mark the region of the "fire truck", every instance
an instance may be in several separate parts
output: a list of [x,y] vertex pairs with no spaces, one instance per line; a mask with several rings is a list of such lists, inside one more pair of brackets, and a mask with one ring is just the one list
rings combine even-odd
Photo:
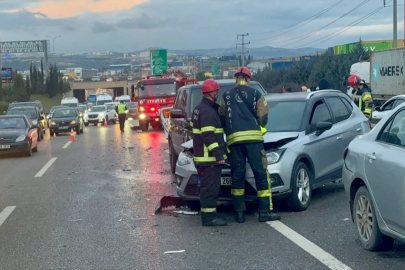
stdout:
[[176,98],[177,92],[179,88],[188,84],[197,84],[197,79],[188,79],[184,74],[179,71],[176,71],[172,73],[160,76],[152,75],[146,76],[146,78],[139,80],[134,89],[135,100],[138,102],[139,122],[139,126],[142,131],[147,131],[150,124],[154,130],[162,130],[162,125],[160,117],[160,108],[173,106]]

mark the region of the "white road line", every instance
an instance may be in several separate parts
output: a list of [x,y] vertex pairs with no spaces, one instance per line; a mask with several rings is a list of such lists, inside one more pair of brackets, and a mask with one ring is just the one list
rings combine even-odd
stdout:
[[64,149],[68,148],[68,147],[72,142],[73,141],[69,141],[61,148]]
[[333,270],[351,270],[351,268],[344,264],[321,248],[305,238],[279,221],[274,221],[272,222],[267,222],[268,226],[269,225],[289,239],[304,250],[314,257],[329,268]]
[[0,214],[0,226],[2,225],[9,216],[14,210],[17,207],[15,206],[7,206]]
[[52,164],[56,161],[57,157],[53,157],[55,158],[51,158],[51,160],[49,160],[47,164],[35,175],[36,178],[41,177],[43,176],[46,171],[50,168]]

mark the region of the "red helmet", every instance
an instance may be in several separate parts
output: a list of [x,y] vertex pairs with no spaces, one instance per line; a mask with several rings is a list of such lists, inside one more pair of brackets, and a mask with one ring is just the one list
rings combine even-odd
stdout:
[[361,77],[357,75],[352,74],[354,75],[349,76],[348,81],[348,85],[351,86],[356,85],[360,85],[361,83]]
[[217,82],[215,80],[211,79],[207,79],[207,80],[203,82],[202,87],[201,89],[202,93],[206,93],[219,90],[219,86]]
[[249,69],[245,67],[242,67],[238,69],[235,74],[234,77],[236,77],[240,75],[242,75],[247,76],[250,80],[251,76],[251,73]]

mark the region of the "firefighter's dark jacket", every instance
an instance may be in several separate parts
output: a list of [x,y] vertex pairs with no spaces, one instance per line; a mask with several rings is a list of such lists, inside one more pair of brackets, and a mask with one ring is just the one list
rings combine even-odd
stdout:
[[[222,124],[225,130],[227,145],[246,143],[264,142],[261,127],[265,127],[268,121],[268,116],[269,108],[265,99],[260,92],[255,89],[245,85],[237,85],[236,87],[224,93],[220,105],[219,113]],[[251,111],[237,93],[236,88],[238,88],[240,93],[244,95],[248,104],[252,109],[255,115],[252,115]]]
[[194,160],[197,165],[205,166],[215,165],[219,161],[227,159],[226,152],[226,146],[224,140],[223,130],[218,113],[219,105],[212,101],[205,98],[203,98],[200,104],[194,109],[191,123],[193,130],[193,138]]

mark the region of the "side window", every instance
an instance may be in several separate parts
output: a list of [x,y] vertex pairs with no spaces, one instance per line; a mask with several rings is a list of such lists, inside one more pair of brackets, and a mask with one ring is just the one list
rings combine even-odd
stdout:
[[405,147],[405,110],[402,110],[392,119],[388,122],[381,133],[379,134],[378,141],[384,142],[395,145]]
[[181,96],[183,93],[183,89],[179,89],[179,91],[178,91],[174,106],[173,107],[174,109],[178,109],[180,108],[180,104]]
[[393,106],[396,100],[394,100],[396,99],[392,100],[387,103],[383,105],[382,111],[388,111],[393,109]]
[[341,99],[345,105],[346,105],[350,112],[351,114],[353,111],[353,106],[352,101],[349,101],[349,100],[345,98],[341,98]]
[[332,118],[328,109],[326,105],[323,101],[319,101],[314,105],[311,116],[310,122],[311,132],[317,131],[316,130],[316,124],[320,122],[332,122]]
[[394,108],[401,104],[405,102],[405,100],[403,99],[397,99],[396,103],[395,104]]
[[345,120],[349,118],[351,114],[341,99],[337,97],[331,97],[333,98],[328,98],[326,99],[332,111],[333,116],[334,115],[336,123],[338,123]]

